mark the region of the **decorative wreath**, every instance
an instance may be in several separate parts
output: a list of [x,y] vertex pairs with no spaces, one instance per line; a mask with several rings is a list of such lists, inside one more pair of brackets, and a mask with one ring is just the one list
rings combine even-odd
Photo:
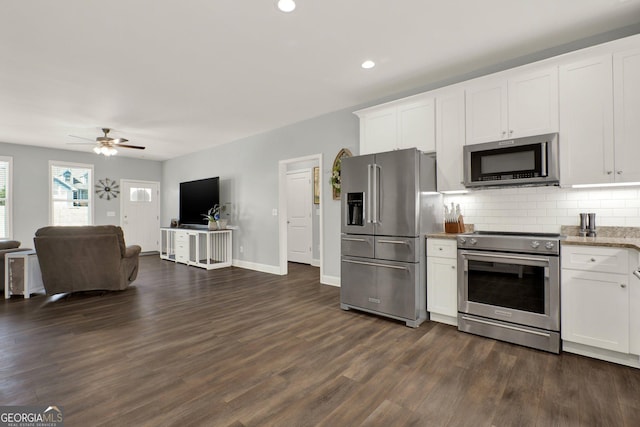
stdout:
[[95,192],[101,200],[106,197],[106,200],[110,200],[113,198],[117,198],[120,193],[119,186],[115,180],[110,180],[108,177],[103,180],[101,178],[95,186],[96,188]]
[[340,200],[341,190],[341,162],[342,158],[349,157],[353,156],[349,149],[343,147],[337,155],[334,161],[330,178],[330,183],[332,187],[334,200]]

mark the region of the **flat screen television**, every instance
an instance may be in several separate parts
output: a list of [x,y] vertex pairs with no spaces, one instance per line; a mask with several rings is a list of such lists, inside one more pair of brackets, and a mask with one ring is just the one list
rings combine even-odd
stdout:
[[206,225],[205,218],[201,215],[207,213],[209,209],[220,203],[219,198],[219,177],[208,178],[180,183],[179,220],[181,224],[191,224]]

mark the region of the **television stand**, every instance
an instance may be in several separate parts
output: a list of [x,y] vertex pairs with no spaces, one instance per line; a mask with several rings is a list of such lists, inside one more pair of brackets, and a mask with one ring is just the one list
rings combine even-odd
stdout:
[[212,231],[206,229],[166,228],[161,228],[161,239],[160,258],[163,259],[207,269],[207,270],[221,268],[231,266],[232,262],[232,231],[228,229]]

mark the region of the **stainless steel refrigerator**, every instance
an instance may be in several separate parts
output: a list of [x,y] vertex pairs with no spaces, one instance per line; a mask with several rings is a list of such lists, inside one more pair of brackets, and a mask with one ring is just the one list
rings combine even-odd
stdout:
[[344,158],[341,165],[341,308],[346,310],[355,309],[404,321],[408,327],[417,327],[427,318],[426,305],[426,234],[443,230],[442,206],[442,196],[436,193],[436,178],[435,155],[422,153],[414,148],[389,152]]

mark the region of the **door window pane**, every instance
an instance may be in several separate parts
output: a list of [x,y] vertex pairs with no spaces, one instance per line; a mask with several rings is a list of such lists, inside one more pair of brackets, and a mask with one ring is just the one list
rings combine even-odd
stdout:
[[151,188],[130,188],[130,202],[152,202],[152,192]]

